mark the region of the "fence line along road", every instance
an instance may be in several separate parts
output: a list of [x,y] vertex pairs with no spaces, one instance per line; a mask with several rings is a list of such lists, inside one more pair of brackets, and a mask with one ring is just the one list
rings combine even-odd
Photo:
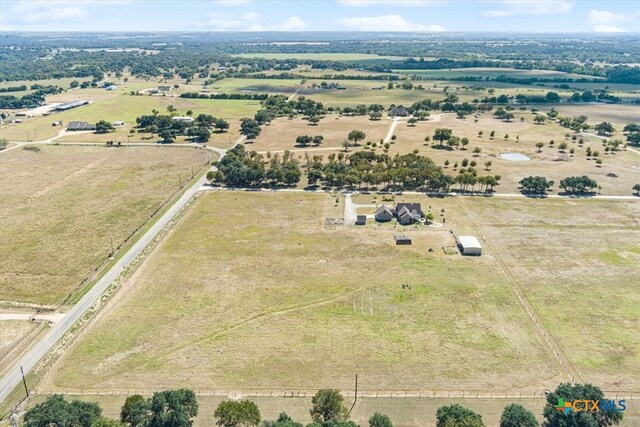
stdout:
[[[411,390],[407,391],[397,390],[364,390],[358,392],[358,398],[398,398],[443,399],[539,399],[545,399],[547,394],[543,391],[532,392],[472,390]],[[192,389],[197,396],[208,397],[218,397],[234,399],[249,398],[310,398],[316,394],[317,390],[260,390],[232,391],[213,389]],[[47,395],[57,393],[73,396],[120,396],[124,397],[136,394],[150,396],[158,390],[152,389],[108,390],[91,389],[58,389],[54,390],[33,390],[32,394]],[[640,400],[640,392],[619,391],[621,392],[604,391],[605,398],[619,400]],[[352,398],[356,395],[353,390],[341,390],[341,394],[347,398]]]
[[70,329],[82,316],[85,312],[95,304],[112,283],[116,279],[129,263],[135,259],[142,251],[199,190],[206,181],[205,174],[189,188],[185,192],[145,233],[92,287],[65,315],[61,320],[54,324],[44,337],[13,363],[0,380],[0,402],[4,401],[8,396],[22,381],[21,366],[26,376],[36,365]]

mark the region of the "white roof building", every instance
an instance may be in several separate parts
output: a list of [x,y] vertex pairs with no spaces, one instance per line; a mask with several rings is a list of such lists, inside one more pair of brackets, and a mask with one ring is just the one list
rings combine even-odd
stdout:
[[458,241],[461,251],[463,255],[481,255],[482,251],[482,247],[480,243],[476,237],[472,236],[458,236]]
[[176,122],[193,122],[195,118],[186,116],[184,117],[177,116],[172,118],[172,120]]

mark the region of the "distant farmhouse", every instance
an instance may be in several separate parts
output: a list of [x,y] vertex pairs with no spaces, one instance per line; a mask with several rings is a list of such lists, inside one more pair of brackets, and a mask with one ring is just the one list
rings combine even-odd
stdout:
[[390,110],[388,114],[391,117],[405,117],[409,115],[408,111],[405,107],[401,106],[397,106]]
[[161,85],[163,86],[158,86],[157,89],[158,92],[168,92],[172,90],[172,87],[170,86]]
[[80,106],[87,105],[91,103],[91,101],[85,100],[77,100],[79,101],[75,101],[55,106],[53,109],[55,111],[66,111]]
[[106,87],[105,86],[105,90],[111,91],[119,89],[118,88],[118,86],[114,85],[110,85]]
[[377,208],[374,217],[377,222],[386,222],[390,221],[394,218],[402,225],[409,225],[418,221],[425,216],[423,211],[422,211],[420,203],[398,203],[394,209],[388,207],[387,205],[383,204]]
[[68,123],[67,128],[68,131],[85,131],[89,130],[93,131],[97,129],[95,124],[90,124],[86,122],[78,121],[72,121]]

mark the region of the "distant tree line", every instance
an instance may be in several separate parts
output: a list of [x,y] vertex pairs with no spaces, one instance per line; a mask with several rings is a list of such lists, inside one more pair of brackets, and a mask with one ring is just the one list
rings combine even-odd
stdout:
[[241,93],[223,93],[211,94],[195,92],[188,92],[180,94],[181,99],[182,98],[213,99],[245,100],[266,100],[270,95],[266,93],[261,94]]
[[49,86],[33,85],[32,88],[36,91],[24,95],[19,98],[13,95],[4,95],[0,96],[0,108],[7,109],[15,109],[35,107],[44,104],[46,95],[61,93],[64,89],[57,86]]

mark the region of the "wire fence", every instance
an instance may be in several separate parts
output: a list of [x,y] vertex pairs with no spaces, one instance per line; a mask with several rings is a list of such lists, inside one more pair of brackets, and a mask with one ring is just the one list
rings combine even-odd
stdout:
[[[424,399],[501,399],[506,400],[529,399],[545,399],[547,394],[545,391],[524,392],[518,391],[463,390],[424,390],[420,391],[384,390],[365,390],[357,392],[358,398],[401,398]],[[218,397],[234,399],[247,398],[310,398],[316,394],[318,390],[258,390],[232,391],[216,389],[192,389],[197,396],[210,397]],[[144,396],[151,396],[158,389],[126,389],[116,390],[94,389],[58,389],[54,390],[32,390],[31,395],[47,395],[56,393],[74,396],[128,396],[136,394]],[[619,400],[640,400],[640,392],[620,391],[604,391],[605,398]],[[352,390],[345,390],[340,393],[346,398],[354,398],[356,393]]]

